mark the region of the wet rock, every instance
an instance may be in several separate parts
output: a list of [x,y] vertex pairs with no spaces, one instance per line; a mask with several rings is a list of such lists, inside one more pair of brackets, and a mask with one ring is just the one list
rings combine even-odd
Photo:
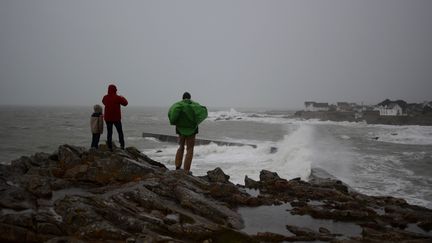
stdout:
[[223,172],[221,168],[218,167],[211,171],[208,171],[207,174],[209,181],[212,182],[228,183],[230,177]]
[[79,233],[82,238],[87,239],[96,239],[104,241],[109,240],[124,240],[131,236],[129,233],[122,230],[116,227],[105,221],[101,221],[103,222],[99,222],[88,225],[85,227],[80,228]]
[[63,235],[63,233],[59,228],[57,225],[49,223],[38,223],[36,229],[38,233],[50,235],[55,235],[59,236]]
[[22,156],[22,157],[16,160],[14,160],[11,162],[11,166],[13,171],[19,174],[23,174],[27,172],[31,166],[32,163],[30,158],[26,156]]
[[37,153],[30,157],[30,162],[32,166],[41,167],[45,167],[49,165],[51,159],[51,154],[40,152],[41,153]]
[[146,155],[142,153],[137,149],[134,147],[127,147],[126,150],[127,151],[129,156],[136,160],[140,162],[144,162],[156,167],[165,168],[167,167],[165,165],[150,158]]
[[258,243],[258,240],[257,240],[250,236],[242,232],[236,230],[228,229],[225,228],[220,231],[217,231],[210,236],[208,240],[207,238],[203,243],[206,242],[210,243],[215,242],[221,242],[219,243],[226,242],[241,242]]
[[202,216],[208,218],[217,223],[222,224],[239,229],[243,227],[243,222],[239,214],[218,202],[211,199],[207,198],[188,189],[181,187],[177,187],[175,190],[176,197],[177,197],[183,207],[189,208],[198,213]]
[[260,241],[269,242],[281,242],[285,240],[286,240],[287,237],[283,235],[269,232],[258,232],[256,236],[256,239]]
[[403,241],[412,240],[412,242],[427,242],[432,240],[432,237],[420,234],[408,232],[406,231],[395,230],[390,228],[386,228],[385,230],[379,231],[373,229],[367,228],[363,228],[362,236],[365,241],[371,241],[373,238],[375,241],[396,242]]
[[51,183],[51,179],[49,177],[31,176],[33,175],[29,176],[26,175],[20,179],[21,183],[21,185],[34,195],[39,198],[50,198],[52,195]]
[[0,206],[3,208],[7,208],[16,210],[35,209],[36,207],[36,197],[34,196],[30,193],[23,189],[17,187],[11,186],[9,186],[4,188],[0,192]]
[[278,179],[280,179],[280,178],[276,172],[271,172],[266,170],[262,170],[260,173],[260,181],[266,183],[273,182]]
[[259,186],[259,182],[255,181],[256,180],[250,179],[246,174],[244,181],[245,183],[245,187],[248,188],[258,188]]
[[330,230],[328,230],[328,229],[323,227],[319,227],[319,233],[326,234],[331,234]]
[[0,223],[0,231],[1,233],[0,238],[2,242],[43,242],[44,240],[48,240],[43,236],[39,236],[34,232],[28,229],[13,225],[6,224]]
[[428,219],[430,220],[425,220],[418,223],[418,226],[424,230],[427,231],[432,231],[432,219]]
[[80,240],[74,237],[57,237],[50,239],[44,243],[85,243],[85,241]]
[[126,182],[139,180],[143,178],[149,174],[156,172],[150,165],[141,163],[128,158],[113,157],[112,158],[101,159],[94,162],[87,167],[80,167],[77,172],[78,173],[73,173],[75,180],[89,181],[100,184],[104,184],[117,181],[122,182]]
[[[180,171],[170,171],[162,164],[151,159],[135,148],[117,149],[110,153],[104,145],[96,151],[68,145],[63,145],[53,154],[40,153],[14,161],[11,165],[0,165],[0,242],[7,242],[270,242],[293,241],[378,242],[382,241],[431,242],[431,237],[425,233],[413,233],[406,230],[416,224],[426,230],[430,230],[432,211],[422,207],[410,205],[403,200],[391,197],[372,197],[355,192],[336,179],[320,179],[315,175],[310,183],[297,178],[289,181],[279,177],[276,172],[262,170],[259,183],[245,176],[245,187],[229,183],[229,177],[219,168],[209,171],[205,177],[196,177]],[[279,205],[290,203],[293,208],[286,209],[285,213],[307,215],[313,218],[349,222],[363,227],[363,234],[353,237],[331,233],[328,229],[320,228],[318,232],[294,224],[289,226],[288,236],[266,232],[251,236],[241,232],[244,220],[236,211],[237,207],[253,207],[265,205]],[[244,188],[259,188],[260,192],[254,196],[249,195]],[[264,230],[267,225],[262,221]]]
[[168,242],[173,243],[182,242],[184,241],[177,240],[171,237],[158,234],[154,232],[148,231],[146,231],[145,234],[142,234],[137,237],[131,237],[126,240],[127,243],[148,243],[152,242],[157,243],[163,243]]
[[298,236],[311,236],[311,238],[315,238],[313,236],[317,235],[317,232],[314,231],[308,228],[303,227],[299,227],[291,225],[286,225],[286,227],[289,231]]
[[29,229],[33,229],[35,226],[34,227],[33,216],[33,212],[21,213],[19,211],[8,214],[6,214],[0,217],[0,222],[5,224],[12,225],[20,227]]
[[71,168],[81,163],[81,156],[86,149],[84,147],[80,147],[68,145],[63,145],[58,148],[58,156],[59,162],[61,167],[66,169]]
[[303,241],[313,241],[317,240],[324,241],[330,241],[335,237],[331,235],[330,234],[330,233],[327,229],[327,231],[323,228],[320,230],[329,233],[319,233],[312,230],[308,228],[295,226],[291,225],[286,225],[286,228],[291,232],[297,236],[295,237],[297,237]]
[[308,205],[307,202],[303,201],[294,201],[290,203],[292,207],[303,207]]

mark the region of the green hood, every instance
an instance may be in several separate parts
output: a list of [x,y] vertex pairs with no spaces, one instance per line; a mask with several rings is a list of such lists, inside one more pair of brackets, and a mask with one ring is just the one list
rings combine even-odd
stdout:
[[180,135],[185,136],[190,136],[194,134],[199,124],[206,119],[208,114],[207,112],[207,108],[192,100],[184,99],[184,100],[177,102],[171,106],[168,113],[168,117],[171,125],[175,125]]

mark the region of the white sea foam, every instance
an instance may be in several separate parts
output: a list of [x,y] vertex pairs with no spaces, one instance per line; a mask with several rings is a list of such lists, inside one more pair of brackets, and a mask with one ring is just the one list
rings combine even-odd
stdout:
[[376,126],[377,130],[371,134],[373,135],[371,136],[378,137],[378,141],[393,143],[401,144],[422,145],[432,145],[432,126]]
[[[377,125],[367,124],[364,122],[349,122],[321,121],[317,119],[301,120],[303,119],[294,118],[284,115],[272,115],[252,113],[247,113],[239,112],[234,109],[230,109],[229,111],[225,111],[209,112],[209,120],[212,121],[226,120],[235,121],[249,121],[273,124],[291,124],[300,126],[305,124],[312,125],[335,125],[347,127],[363,128],[368,129],[373,129],[374,131],[370,133],[371,137],[377,137],[378,141],[401,144],[424,145],[432,145],[432,126],[405,126]],[[350,137],[342,134],[341,139],[350,139]]]
[[144,139],[143,137],[127,137],[127,140],[132,141],[138,141]]
[[[259,180],[259,172],[263,169],[277,172],[283,178],[291,178],[300,177],[306,180],[310,174],[312,153],[310,144],[313,140],[313,127],[307,126],[300,126],[291,133],[286,135],[283,140],[276,143],[266,142],[259,143],[257,148],[253,148],[248,146],[220,146],[213,144],[195,147],[192,168],[197,175],[204,175],[208,170],[212,170],[216,167],[222,168],[224,172],[231,176],[230,180],[235,183],[243,184],[245,175],[255,180]],[[154,150],[143,151],[154,159],[167,163],[168,167],[174,168],[174,157],[178,146],[172,146],[164,149],[159,153]],[[270,146],[278,147],[278,153],[270,153]]]
[[[424,199],[425,195],[430,195],[430,188],[424,185],[432,183],[432,179],[418,176],[411,170],[403,165],[404,163],[397,155],[372,155],[368,154],[368,155],[359,156],[355,175],[352,184],[355,189],[363,193],[370,195],[379,195],[383,196],[388,195],[404,198],[410,203],[432,208],[432,202]],[[418,185],[420,181],[423,185]]]
[[209,112],[208,116],[208,120],[211,121],[248,121],[265,123],[276,124],[285,124],[289,122],[288,118],[287,120],[287,115],[270,115],[258,113],[248,113],[240,112],[232,108],[230,110],[224,111],[219,111]]
[[[276,172],[283,178],[290,179],[296,177],[307,179],[310,173],[311,167],[320,167],[361,192],[374,195],[391,195],[407,199],[411,203],[431,207],[430,196],[430,188],[427,184],[429,180],[424,178],[414,179],[416,173],[405,166],[407,162],[401,156],[420,160],[427,156],[426,152],[415,152],[404,151],[389,149],[387,145],[364,151],[369,147],[364,145],[371,138],[378,137],[378,142],[417,145],[432,145],[432,127],[373,125],[362,123],[309,120],[305,121],[284,116],[248,113],[239,112],[232,109],[228,111],[209,112],[210,121],[217,122],[226,120],[240,122],[249,121],[272,124],[281,124],[286,125],[286,134],[281,141],[269,142],[227,138],[223,140],[254,144],[259,146],[255,149],[246,145],[242,147],[210,145],[196,147],[192,167],[193,175],[204,175],[208,171],[220,166],[226,174],[230,175],[230,180],[235,183],[243,184],[245,175],[258,181],[260,171],[264,169]],[[153,158],[164,163],[170,168],[174,169],[174,161],[177,145],[171,145],[163,148],[161,153],[154,150],[143,151]],[[277,147],[278,151],[272,155],[269,151],[272,146]],[[425,181],[425,185],[418,186],[415,191],[417,181]]]

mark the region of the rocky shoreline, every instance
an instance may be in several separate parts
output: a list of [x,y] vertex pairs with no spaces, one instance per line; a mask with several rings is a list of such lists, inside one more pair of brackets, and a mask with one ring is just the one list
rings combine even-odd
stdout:
[[200,177],[185,174],[182,170],[169,170],[163,164],[153,160],[132,147],[122,150],[108,151],[104,148],[93,150],[62,144],[54,154],[39,153],[12,161],[11,165],[0,165],[0,242],[223,242],[293,242],[297,241],[324,242],[432,242],[432,209],[408,204],[405,200],[392,197],[369,196],[353,191],[340,181],[313,173],[309,182],[298,179],[288,180],[279,177],[277,173],[263,170],[258,181],[245,177],[245,185],[234,185],[221,169],[217,168]]

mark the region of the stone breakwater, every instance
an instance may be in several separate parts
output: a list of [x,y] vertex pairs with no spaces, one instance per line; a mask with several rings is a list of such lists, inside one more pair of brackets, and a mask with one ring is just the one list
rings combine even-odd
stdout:
[[[299,179],[287,180],[279,177],[277,173],[263,170],[258,182],[246,177],[244,186],[232,184],[222,170],[217,168],[200,177],[189,175],[180,170],[176,171],[169,170],[162,164],[149,158],[133,147],[108,153],[104,148],[93,150],[62,144],[54,154],[39,153],[12,161],[10,165],[0,165],[0,242],[274,242],[307,241],[346,242],[431,242],[432,210],[408,204],[402,199],[390,197],[372,197],[352,191],[339,180],[313,177],[307,182]],[[272,208],[267,215],[255,216],[264,209]],[[279,226],[279,231],[272,230],[274,225]]]

